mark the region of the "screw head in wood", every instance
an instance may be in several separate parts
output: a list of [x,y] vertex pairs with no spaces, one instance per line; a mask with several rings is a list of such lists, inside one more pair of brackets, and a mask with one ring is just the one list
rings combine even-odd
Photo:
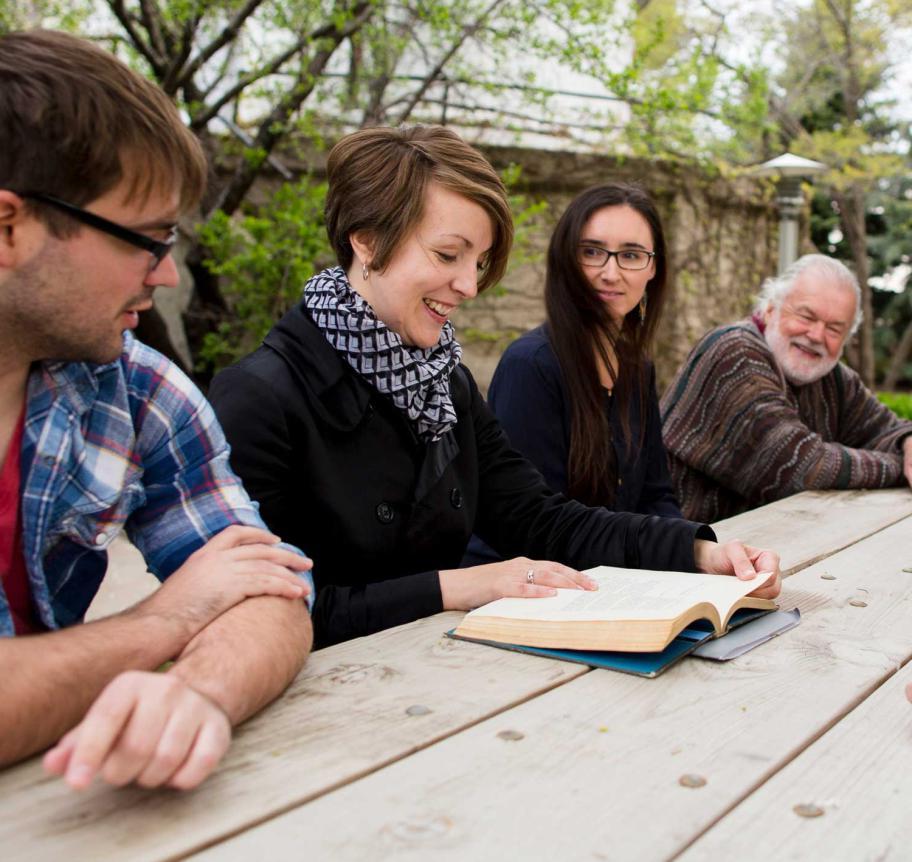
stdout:
[[813,818],[821,816],[825,813],[823,808],[813,804],[804,803],[802,804],[798,804],[793,807],[793,811],[799,816],[807,818]]
[[524,734],[515,730],[504,730],[497,734],[498,738],[507,741],[518,741],[524,738]]

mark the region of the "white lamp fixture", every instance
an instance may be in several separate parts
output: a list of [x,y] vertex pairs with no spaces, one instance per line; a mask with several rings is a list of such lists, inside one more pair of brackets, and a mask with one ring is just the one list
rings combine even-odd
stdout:
[[753,168],[750,172],[755,177],[778,177],[776,188],[776,201],[780,217],[779,228],[779,255],[778,270],[780,274],[797,258],[798,242],[798,220],[804,204],[804,199],[801,187],[802,179],[808,179],[829,169],[826,164],[797,156],[788,152]]

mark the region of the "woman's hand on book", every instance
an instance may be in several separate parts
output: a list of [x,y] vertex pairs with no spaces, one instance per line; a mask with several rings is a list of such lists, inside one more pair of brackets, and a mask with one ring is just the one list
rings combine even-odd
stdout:
[[734,540],[723,544],[704,540],[696,540],[694,550],[696,566],[699,571],[711,574],[733,575],[743,580],[751,580],[762,572],[772,572],[771,576],[766,577],[750,595],[759,598],[772,599],[779,595],[781,588],[781,576],[779,556],[775,552],[751,547]]
[[561,564],[549,561],[537,561],[522,557],[501,562],[459,569],[439,571],[439,578],[444,610],[470,610],[500,598],[509,597],[541,598],[554,595],[557,588],[594,590],[598,588],[596,582],[583,573]]

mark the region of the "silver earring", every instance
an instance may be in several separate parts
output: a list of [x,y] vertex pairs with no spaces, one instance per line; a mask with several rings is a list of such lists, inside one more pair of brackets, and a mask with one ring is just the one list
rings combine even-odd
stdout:
[[361,271],[363,281],[368,281],[370,277],[370,271],[366,262],[362,266],[362,273]]
[[647,300],[645,292],[642,298],[638,305],[640,322],[641,325],[645,324]]

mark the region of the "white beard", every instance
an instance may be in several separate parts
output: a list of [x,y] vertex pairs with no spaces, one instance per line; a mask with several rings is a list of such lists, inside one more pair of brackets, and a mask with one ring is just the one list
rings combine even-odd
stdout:
[[[789,338],[782,335],[779,326],[779,311],[775,310],[764,332],[766,341],[784,374],[787,380],[794,385],[805,385],[816,381],[827,375],[835,366],[838,361],[827,356],[822,346],[813,343],[804,337]],[[792,347],[794,343],[815,352],[818,356],[811,356],[797,351]]]

